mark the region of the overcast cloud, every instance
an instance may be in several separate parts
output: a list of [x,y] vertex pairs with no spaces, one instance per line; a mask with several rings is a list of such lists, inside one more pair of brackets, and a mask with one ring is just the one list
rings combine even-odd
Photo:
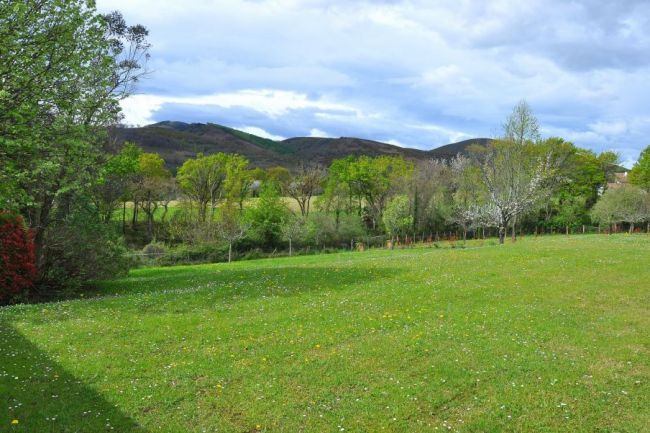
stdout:
[[650,31],[650,2],[629,0],[606,1],[454,1],[398,0],[368,1],[338,0],[195,0],[98,0],[101,11],[121,10],[129,22],[145,24],[150,30],[152,74],[124,104],[127,124],[146,124],[164,120],[219,123],[275,138],[298,136],[355,136],[426,149],[471,137],[494,136],[517,100],[526,99],[539,117],[545,136],[559,136],[596,151],[617,149],[628,166],[650,141]]

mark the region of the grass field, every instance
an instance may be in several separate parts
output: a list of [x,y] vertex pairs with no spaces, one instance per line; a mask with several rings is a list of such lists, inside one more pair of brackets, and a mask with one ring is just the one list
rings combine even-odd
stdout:
[[101,284],[101,297],[48,304],[0,308],[0,432],[329,432],[650,432],[650,237],[643,235],[587,236],[528,238],[514,244],[461,249],[420,248],[390,251],[385,250],[182,267],[137,269],[127,278]]
[[[113,211],[112,218],[115,221],[122,221],[123,215],[127,223],[131,223],[133,216],[133,203],[129,201],[126,205],[126,209],[124,212],[121,204],[119,208]],[[176,200],[169,202],[168,211],[165,217],[167,221],[182,208],[183,202]],[[290,197],[282,197],[281,200],[288,209],[297,214],[300,214],[300,209],[296,201]],[[244,205],[245,208],[255,207],[260,199],[256,197],[250,197],[245,200]],[[161,220],[165,210],[164,209],[161,204],[154,212],[154,219],[157,223]],[[138,213],[137,218],[138,222],[145,222],[147,217],[146,213],[140,210]],[[318,196],[310,198],[310,207],[311,211],[315,211],[315,205],[318,199]],[[195,213],[198,212],[195,207],[193,208]],[[208,207],[208,213],[210,210],[209,205]]]

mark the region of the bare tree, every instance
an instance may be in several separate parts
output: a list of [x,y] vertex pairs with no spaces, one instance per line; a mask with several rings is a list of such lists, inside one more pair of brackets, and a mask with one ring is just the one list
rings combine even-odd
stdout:
[[461,156],[458,156],[449,163],[454,191],[453,192],[453,204],[451,207],[451,212],[447,217],[448,220],[461,226],[463,231],[463,240],[467,240],[467,231],[472,228],[479,226],[482,214],[482,206],[485,201],[485,189],[481,183],[479,170],[471,164],[469,159]]
[[322,185],[325,178],[325,171],[321,166],[315,165],[308,165],[302,164],[297,174],[282,185],[284,192],[298,203],[302,216],[307,217],[310,210],[310,203],[313,196]]
[[304,234],[305,226],[305,222],[304,218],[300,217],[291,216],[286,222],[285,220],[282,228],[282,232],[283,238],[289,242],[289,255],[292,256],[293,246],[293,241],[299,238]]
[[232,259],[232,254],[233,244],[246,236],[246,234],[250,228],[250,224],[244,221],[241,216],[241,212],[236,209],[234,205],[228,203],[222,208],[220,221],[216,225],[218,236],[229,244],[228,254],[228,262],[230,263]]
[[513,109],[503,126],[504,134],[504,139],[512,141],[519,145],[523,145],[527,143],[540,141],[539,124],[530,107],[525,100],[521,100]]
[[444,160],[436,160],[432,159],[418,163],[413,176],[412,185],[412,205],[414,221],[414,229],[419,231],[423,230],[432,229],[436,224],[444,222],[440,210],[444,209],[449,199],[449,195],[453,189],[453,180],[454,174],[451,166],[453,162],[450,163]]
[[164,208],[163,212],[161,216],[161,222],[164,223],[166,222],[166,218],[169,211],[169,206],[172,201],[176,200],[178,193],[178,186],[175,179],[171,178],[165,181],[161,186],[161,201],[160,205]]

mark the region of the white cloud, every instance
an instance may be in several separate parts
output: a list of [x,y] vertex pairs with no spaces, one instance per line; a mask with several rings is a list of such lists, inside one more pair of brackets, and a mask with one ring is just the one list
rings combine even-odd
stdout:
[[259,112],[271,118],[276,118],[284,115],[293,110],[319,110],[341,114],[347,116],[363,117],[367,116],[361,110],[345,104],[329,101],[323,98],[311,99],[305,94],[287,91],[263,89],[257,90],[247,89],[236,92],[196,96],[171,96],[144,94],[134,95],[122,101],[122,105],[126,124],[145,124],[154,122],[153,115],[165,104],[185,105],[207,107],[212,106],[224,108],[245,108]]
[[411,127],[417,129],[426,131],[430,131],[447,137],[449,142],[456,142],[474,137],[472,135],[462,131],[454,130],[437,125],[427,124],[412,124]]
[[265,130],[261,128],[253,126],[244,126],[235,128],[244,132],[255,135],[261,137],[277,141],[281,141],[287,138],[282,136],[272,134]]
[[650,119],[649,52],[650,1],[636,0],[594,3],[588,0],[483,1],[479,0],[377,0],[355,1],[333,0],[208,0],[181,2],[170,0],[97,0],[101,11],[120,9],[130,23],[141,23],[149,27],[152,45],[151,78],[142,82],[139,94],[122,102],[127,123],[149,124],[163,113],[172,120],[198,121],[218,112],[214,121],[228,121],[232,125],[249,125],[293,137],[315,128],[335,136],[350,135],[379,140],[389,136],[408,146],[436,144],[494,133],[517,101],[526,98],[540,119],[545,132],[559,134],[581,146],[599,150],[614,147],[634,159],[647,143],[650,130]]
[[617,135],[625,133],[627,130],[627,123],[624,121],[614,121],[610,122],[604,121],[599,121],[589,125],[591,129],[595,132],[599,134],[608,135]]
[[316,128],[311,128],[309,136],[312,137],[331,138],[332,138],[332,136],[326,132]]
[[390,139],[384,142],[386,142],[386,143],[401,147],[408,147],[401,142],[395,139]]

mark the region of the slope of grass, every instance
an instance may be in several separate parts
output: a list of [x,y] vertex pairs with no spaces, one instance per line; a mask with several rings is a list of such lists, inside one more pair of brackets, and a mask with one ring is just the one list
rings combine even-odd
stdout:
[[644,432],[650,423],[650,238],[646,236],[588,236],[527,239],[512,245],[455,250],[419,249],[352,253],[182,267],[138,269],[123,279],[100,284],[102,297],[49,304],[0,308],[0,431],[43,432],[259,432],[445,432]]

